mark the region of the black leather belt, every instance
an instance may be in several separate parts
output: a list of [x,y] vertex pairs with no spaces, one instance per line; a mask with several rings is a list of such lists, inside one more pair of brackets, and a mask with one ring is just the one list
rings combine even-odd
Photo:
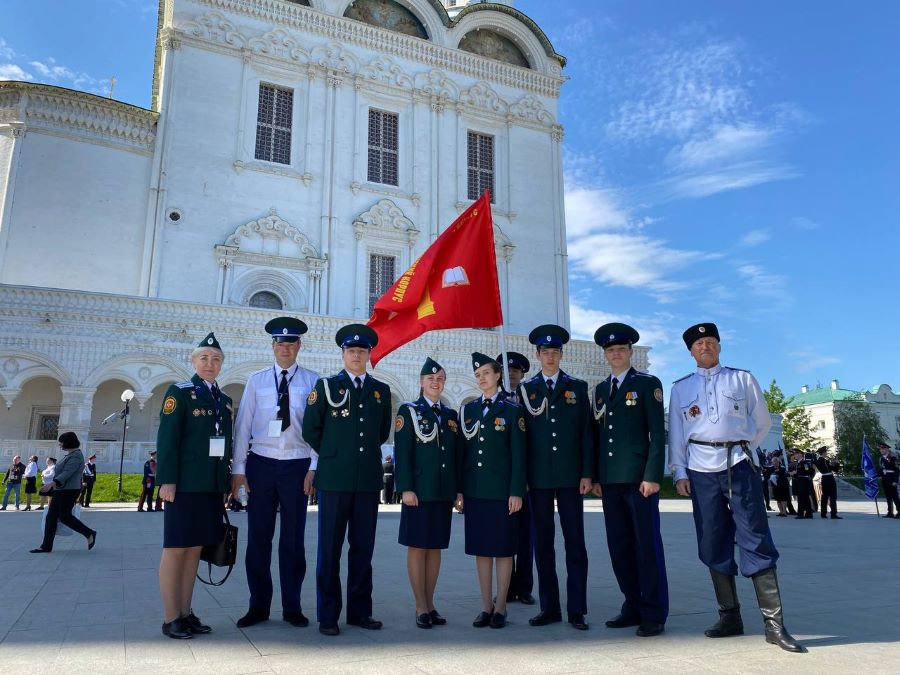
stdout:
[[735,446],[740,446],[743,452],[749,461],[751,466],[755,467],[752,454],[749,447],[749,441],[744,440],[728,441],[706,441],[694,439],[690,439],[689,442],[694,444],[717,448],[723,448],[728,450],[726,463],[728,483],[729,501],[732,496],[732,478],[731,474],[732,466],[732,455],[731,451]]

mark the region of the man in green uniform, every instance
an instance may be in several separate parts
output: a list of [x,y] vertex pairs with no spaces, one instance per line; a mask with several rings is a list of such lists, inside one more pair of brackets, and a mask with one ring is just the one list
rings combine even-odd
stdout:
[[554,501],[558,510],[566,551],[568,621],[577,630],[588,630],[585,619],[588,564],[584,533],[583,496],[592,490],[593,454],[589,423],[590,407],[587,383],[559,370],[564,346],[569,340],[569,333],[558,325],[542,325],[532,331],[528,339],[536,348],[536,355],[542,371],[519,387],[519,399],[525,410],[527,434],[527,471],[538,577],[538,586],[541,612],[528,621],[534,627],[562,621],[554,544],[555,536]]
[[379,498],[383,482],[381,446],[389,437],[392,420],[390,387],[366,373],[370,351],[379,342],[376,332],[363,324],[352,324],[339,329],[335,341],[342,350],[344,369],[332,377],[320,379],[308,398],[302,426],[303,437],[318,454],[319,458],[314,484],[318,494],[317,612],[320,632],[326,635],[339,635],[338,621],[342,608],[340,573],[340,560],[343,543],[349,526],[348,581],[346,619],[348,624],[374,630],[381,629],[382,623],[372,618],[372,566]]
[[624,323],[610,323],[602,326],[595,332],[594,341],[601,346],[612,373],[595,388],[594,417],[597,424],[599,481],[594,494],[602,497],[607,540],[613,569],[625,599],[620,614],[605,623],[610,628],[638,626],[637,636],[648,637],[663,633],[669,605],[665,562],[660,531],[659,492],[665,459],[665,435],[663,393],[660,381],[654,376],[635,370],[631,365],[634,344],[639,340],[639,332]]

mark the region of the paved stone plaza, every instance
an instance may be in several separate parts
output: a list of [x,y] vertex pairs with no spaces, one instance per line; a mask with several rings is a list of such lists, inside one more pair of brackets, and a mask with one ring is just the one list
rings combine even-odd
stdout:
[[[405,566],[405,550],[396,543],[400,507],[382,507],[375,556],[375,616],[386,624],[380,633],[342,625],[339,638],[322,637],[314,626],[298,630],[281,621],[277,585],[272,621],[241,631],[233,623],[246,609],[248,597],[242,563],[223,587],[209,590],[197,583],[194,611],[215,630],[212,634],[181,642],[162,637],[157,578],[163,515],[133,512],[133,506],[99,504],[83,518],[99,532],[97,547],[89,553],[81,537],[58,538],[52,555],[31,555],[27,550],[39,544],[39,513],[0,513],[2,592],[0,603],[0,660],[6,673],[52,669],[67,672],[241,673],[346,672],[440,673],[699,672],[900,672],[900,624],[898,620],[900,521],[875,519],[870,501],[841,502],[844,521],[770,518],[782,558],[779,567],[789,629],[811,649],[808,655],[791,655],[765,643],[751,582],[738,580],[747,636],[723,640],[707,640],[701,631],[715,619],[715,603],[707,572],[698,561],[689,502],[664,500],[662,523],[673,609],[663,637],[637,638],[632,629],[608,630],[602,622],[616,613],[620,597],[608,563],[602,511],[592,502],[586,515],[590,563],[588,633],[577,632],[564,623],[537,629],[526,622],[538,609],[516,603],[509,606],[510,625],[504,630],[474,629],[470,623],[480,608],[473,560],[463,554],[462,516],[455,516],[451,549],[445,553],[436,602],[449,625],[427,631],[416,628]],[[312,620],[315,615],[316,514],[312,509],[306,537],[309,567],[303,591],[303,609]],[[241,530],[241,544],[246,544],[245,514],[233,518]],[[559,568],[564,591],[562,543],[558,537]]]

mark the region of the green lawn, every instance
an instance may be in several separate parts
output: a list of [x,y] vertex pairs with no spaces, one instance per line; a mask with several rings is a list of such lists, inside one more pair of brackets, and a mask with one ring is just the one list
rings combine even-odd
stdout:
[[[672,476],[663,476],[660,492],[660,498],[662,499],[673,498],[686,499],[688,498],[677,497]],[[591,495],[590,495],[586,499],[597,499]]]
[[140,496],[141,488],[142,474],[123,474],[123,489],[120,494],[117,489],[118,474],[100,473],[94,486],[91,499],[92,502],[137,502]]

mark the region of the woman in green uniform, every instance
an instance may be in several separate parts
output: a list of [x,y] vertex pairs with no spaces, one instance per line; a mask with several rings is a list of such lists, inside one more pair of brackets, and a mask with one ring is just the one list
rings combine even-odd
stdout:
[[434,625],[443,625],[447,622],[434,607],[434,593],[441,563],[441,550],[449,547],[453,503],[460,500],[458,450],[458,419],[456,411],[443,406],[440,400],[446,381],[446,372],[435,360],[427,358],[420,373],[421,395],[416,401],[401,405],[396,419],[394,445],[396,490],[402,494],[402,502],[398,541],[407,547],[407,568],[416,606],[416,626],[428,630]]
[[161,595],[165,614],[162,633],[172,638],[185,639],[212,631],[192,613],[191,600],[202,546],[221,543],[223,535],[222,495],[226,490],[226,473],[232,450],[232,400],[220,390],[216,380],[224,362],[224,355],[214,335],[210,333],[191,354],[191,361],[196,373],[190,380],[170,386],[163,401],[157,440],[158,454],[156,480],[160,485],[159,496],[166,504],[164,511],[164,542],[159,574]]
[[[506,624],[506,601],[513,565],[513,556],[517,550],[518,515],[525,492],[525,423],[521,408],[510,402],[500,391],[501,368],[497,362],[486,355],[475,352],[472,356],[476,382],[483,395],[467,404],[461,410],[460,425],[464,446],[463,479],[463,502],[465,518],[465,542],[466,554],[475,556],[482,599],[482,610],[472,624],[476,627],[503,628]],[[492,593],[492,575],[496,559],[497,594]],[[491,602],[496,595],[496,605]]]

